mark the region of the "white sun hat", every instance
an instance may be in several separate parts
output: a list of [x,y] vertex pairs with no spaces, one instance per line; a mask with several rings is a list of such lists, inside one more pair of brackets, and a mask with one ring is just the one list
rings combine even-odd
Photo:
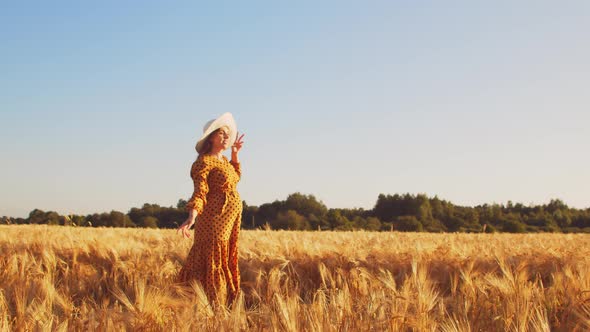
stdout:
[[201,137],[197,142],[195,147],[198,153],[200,153],[208,136],[213,132],[218,129],[225,126],[229,128],[229,145],[232,146],[237,138],[237,126],[234,118],[231,113],[227,112],[220,116],[216,119],[212,119],[205,124],[203,128],[203,133]]

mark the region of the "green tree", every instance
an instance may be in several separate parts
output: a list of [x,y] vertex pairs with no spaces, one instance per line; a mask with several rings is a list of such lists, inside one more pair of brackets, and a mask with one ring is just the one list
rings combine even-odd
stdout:
[[558,210],[567,210],[569,209],[567,205],[562,201],[559,199],[551,199],[549,203],[550,204],[547,204],[545,208],[549,213],[553,213]]
[[434,198],[430,200],[430,203],[432,211],[432,215],[434,219],[441,220],[445,217],[445,215],[443,203],[436,195]]
[[69,218],[71,219],[72,225],[79,226],[85,226],[86,224],[86,219],[84,216],[78,215],[73,215]]
[[179,199],[177,203],[176,208],[184,211],[186,207],[186,206],[188,203],[188,201],[183,199]]
[[310,230],[310,225],[306,218],[293,210],[289,210],[285,212],[280,212],[276,221],[273,226],[280,229],[301,230]]
[[418,219],[414,216],[402,216],[398,218],[397,219],[394,226],[396,230],[404,232],[420,232],[423,230],[423,226]]
[[552,214],[553,218],[562,229],[570,226],[572,222],[571,218],[569,213],[564,211],[560,209],[555,209]]
[[479,213],[475,209],[471,208],[466,208],[463,212],[463,219],[465,224],[464,226],[466,231],[473,232],[480,232],[482,227],[480,223]]
[[159,223],[158,219],[152,216],[146,216],[148,217],[143,217],[141,221],[140,226],[148,228],[158,228],[158,223]]
[[503,226],[503,231],[513,233],[524,233],[526,232],[526,228],[524,224],[516,220],[510,219],[504,221]]
[[330,225],[327,218],[325,216],[321,217],[317,217],[315,214],[311,214],[308,216],[308,220],[310,224],[311,229],[314,230],[325,230],[330,229]]
[[330,209],[327,214],[326,218],[328,223],[333,230],[337,229],[349,223],[349,221],[346,217],[342,216],[341,212],[339,210],[331,209]]
[[380,221],[378,218],[374,217],[368,217],[365,221],[363,228],[370,231],[376,231],[380,230],[381,226],[382,226]]
[[258,209],[257,213],[255,215],[256,227],[269,223],[274,229],[273,221],[277,219],[278,213],[283,210],[284,202],[276,200],[274,202],[262,204]]
[[523,220],[524,223],[529,226],[535,227],[542,231],[547,232],[558,232],[560,231],[559,227],[556,223],[552,216],[544,211],[536,211],[538,212],[533,211],[526,216]]
[[257,220],[257,216],[259,208],[255,206],[249,206],[244,200],[243,202],[242,219],[241,224],[243,229],[253,229],[261,225],[260,221]]
[[296,211],[299,214],[306,217],[313,214],[318,217],[321,217],[327,214],[328,208],[321,202],[316,199],[314,195],[304,195],[300,193],[294,193],[288,196],[284,204],[284,209]]
[[457,216],[451,216],[446,219],[446,221],[445,225],[448,230],[452,232],[463,231],[465,230],[466,223],[463,219]]
[[136,226],[134,222],[132,221],[128,215],[118,211],[113,210],[108,214],[107,219],[107,226],[118,227],[134,227]]
[[27,221],[27,223],[32,224],[40,224],[59,225],[61,216],[57,212],[51,211],[45,212],[38,209],[33,209],[29,214]]

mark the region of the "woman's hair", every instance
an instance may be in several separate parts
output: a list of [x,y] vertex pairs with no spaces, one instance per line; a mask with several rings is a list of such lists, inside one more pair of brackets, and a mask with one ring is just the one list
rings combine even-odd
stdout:
[[219,132],[219,130],[225,128],[228,133],[229,131],[229,127],[225,126],[223,126],[210,133],[205,140],[203,144],[203,146],[200,152],[199,151],[199,155],[204,154],[202,155],[209,153],[211,150],[213,146],[213,145],[210,140],[211,138]]
[[219,130],[220,129],[218,129],[214,131],[209,135],[208,135],[204,142],[200,152],[199,151],[199,155],[204,154],[202,155],[209,153],[211,150],[213,145],[212,144],[210,140],[212,136],[216,134]]

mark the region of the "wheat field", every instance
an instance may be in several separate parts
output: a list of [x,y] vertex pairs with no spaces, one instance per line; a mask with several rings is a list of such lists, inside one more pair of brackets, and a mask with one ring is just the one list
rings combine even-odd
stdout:
[[22,225],[18,226],[0,226],[0,331],[105,331],[109,330],[164,331],[228,331],[241,330],[266,331],[590,331],[590,236],[582,234],[453,234],[350,232],[242,231],[240,239],[240,264],[243,293],[230,308],[212,308],[198,283],[188,288],[173,285],[172,280],[188,253],[192,240],[182,239],[174,230],[91,228]]

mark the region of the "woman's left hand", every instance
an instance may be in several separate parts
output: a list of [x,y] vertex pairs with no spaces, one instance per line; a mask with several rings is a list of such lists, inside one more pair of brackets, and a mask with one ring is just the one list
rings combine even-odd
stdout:
[[182,225],[180,225],[177,229],[177,233],[180,232],[185,238],[189,238],[191,237],[190,233],[190,229],[193,225],[195,223],[194,210],[190,210],[189,216]]
[[[243,134],[237,138],[235,142],[232,146],[232,152],[233,154],[237,154],[240,150],[242,147],[244,142],[243,141],[244,134]],[[238,134],[239,136],[239,133]]]

